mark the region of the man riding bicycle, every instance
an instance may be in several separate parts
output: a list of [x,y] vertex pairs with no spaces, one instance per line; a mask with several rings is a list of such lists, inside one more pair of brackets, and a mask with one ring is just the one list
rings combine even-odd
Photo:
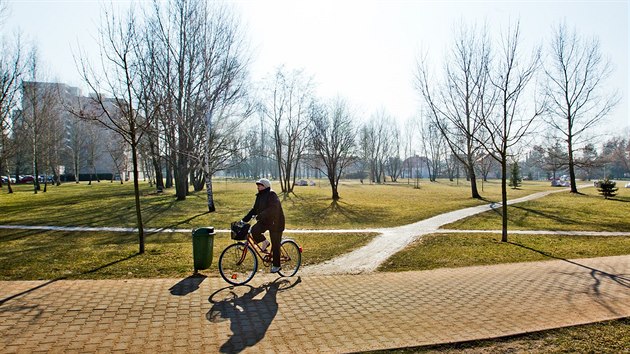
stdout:
[[271,240],[272,252],[272,262],[271,273],[277,273],[280,269],[280,245],[283,232],[285,228],[285,220],[282,207],[279,199],[277,195],[271,188],[271,184],[268,179],[262,178],[256,181],[258,191],[253,208],[249,212],[242,220],[244,223],[250,221],[252,217],[256,216],[257,221],[250,231],[255,242],[260,244],[261,249],[265,252],[269,245],[269,241],[265,237],[263,233],[269,230]]

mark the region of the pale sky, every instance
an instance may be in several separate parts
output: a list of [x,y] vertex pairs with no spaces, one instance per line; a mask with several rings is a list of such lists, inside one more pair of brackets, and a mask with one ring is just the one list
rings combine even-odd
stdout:
[[[324,98],[339,95],[345,98],[366,118],[380,108],[401,121],[418,114],[420,99],[413,86],[413,76],[418,55],[426,51],[437,66],[451,44],[453,29],[461,20],[469,24],[488,22],[492,32],[498,34],[511,21],[520,20],[525,49],[528,53],[534,43],[548,44],[553,28],[562,20],[585,36],[595,36],[600,39],[602,52],[611,59],[616,69],[606,86],[621,93],[622,99],[603,128],[618,136],[622,129],[630,129],[630,119],[628,115],[628,94],[630,90],[628,64],[628,23],[629,11],[628,0],[558,1],[502,1],[348,0],[320,0],[312,1],[290,0],[232,0],[241,16],[252,50],[252,80],[260,80],[281,64],[290,69],[302,69],[314,78],[320,96]],[[2,31],[6,33],[19,28],[28,39],[37,44],[41,58],[48,69],[50,79],[83,88],[71,54],[79,47],[97,56],[98,52],[91,39],[96,35],[101,0],[9,0],[10,16]],[[129,0],[113,2],[122,7],[128,6]]]

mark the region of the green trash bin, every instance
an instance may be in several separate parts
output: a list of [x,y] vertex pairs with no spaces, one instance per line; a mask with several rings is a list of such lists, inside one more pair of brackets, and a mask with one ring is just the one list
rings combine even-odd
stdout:
[[215,233],[213,227],[201,227],[193,230],[192,239],[193,237],[193,252],[194,270],[195,274],[198,270],[207,269],[211,266],[213,254],[213,244]]

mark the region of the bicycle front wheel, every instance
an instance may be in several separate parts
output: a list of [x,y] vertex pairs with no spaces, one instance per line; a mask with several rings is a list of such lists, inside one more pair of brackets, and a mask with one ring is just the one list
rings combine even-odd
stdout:
[[300,248],[296,242],[290,239],[286,239],[281,242],[281,269],[279,272],[280,275],[286,277],[290,277],[296,274],[301,264],[301,252]]
[[254,251],[250,246],[244,243],[235,243],[224,249],[220,256],[218,266],[219,272],[223,279],[227,282],[234,285],[243,285],[250,281],[256,273],[258,268],[258,260]]

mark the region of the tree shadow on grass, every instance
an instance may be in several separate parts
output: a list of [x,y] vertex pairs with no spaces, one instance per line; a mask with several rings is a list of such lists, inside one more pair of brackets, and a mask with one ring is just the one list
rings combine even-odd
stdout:
[[336,200],[333,200],[325,211],[332,215],[337,214],[341,215],[348,220],[353,221],[358,221],[365,215],[351,208],[345,203],[340,202]]
[[[544,212],[530,208],[515,205],[511,205],[508,207],[515,209],[521,210],[523,212],[523,216],[520,218],[515,218],[512,214],[508,212],[508,221],[513,223],[519,225],[523,224],[523,219],[527,217],[529,213],[549,220],[552,220],[558,223],[566,225],[569,224],[579,224],[579,223],[571,219],[554,213]],[[493,209],[499,216],[501,212],[497,209]]]
[[[7,297],[3,299],[0,299],[0,306],[2,306],[8,301],[21,296],[32,292],[47,286],[61,280],[65,280],[69,278],[65,276],[63,277],[59,277],[48,281],[44,283],[27,290],[21,292]],[[86,271],[79,274],[85,275],[94,273],[106,268],[114,265],[134,258],[140,254],[136,253],[131,255],[108,263]]]
[[566,216],[559,215],[551,212],[545,212],[521,206],[512,205],[510,208],[521,210],[523,214],[515,216],[513,213],[508,213],[508,221],[513,224],[519,226],[527,226],[526,219],[530,214],[555,222],[559,225],[563,225],[568,230],[566,226],[577,225],[581,230],[593,228],[594,230],[607,231],[614,231],[625,230],[627,227],[627,222],[624,220],[608,220],[605,225],[598,221],[591,221],[583,220],[576,216],[566,212]]
[[13,229],[3,229],[3,231],[8,231],[2,236],[0,236],[0,242],[4,242],[15,241],[19,240],[33,236],[42,232],[41,230],[35,230]]
[[202,216],[207,215],[211,212],[206,211],[206,212],[201,213],[196,215],[194,215],[186,219],[180,221],[160,228],[155,232],[151,233],[146,233],[149,234],[158,233],[161,231],[159,230],[168,229],[174,229],[180,226],[185,224],[189,226],[188,224],[192,221]]
[[[366,219],[371,220],[381,218],[384,216],[378,212],[379,210],[356,209],[346,203],[333,200],[327,206],[309,206],[303,215],[298,216],[307,224],[330,224],[326,221],[333,219],[342,222],[346,222],[364,224]],[[301,221],[295,221],[299,223]]]

